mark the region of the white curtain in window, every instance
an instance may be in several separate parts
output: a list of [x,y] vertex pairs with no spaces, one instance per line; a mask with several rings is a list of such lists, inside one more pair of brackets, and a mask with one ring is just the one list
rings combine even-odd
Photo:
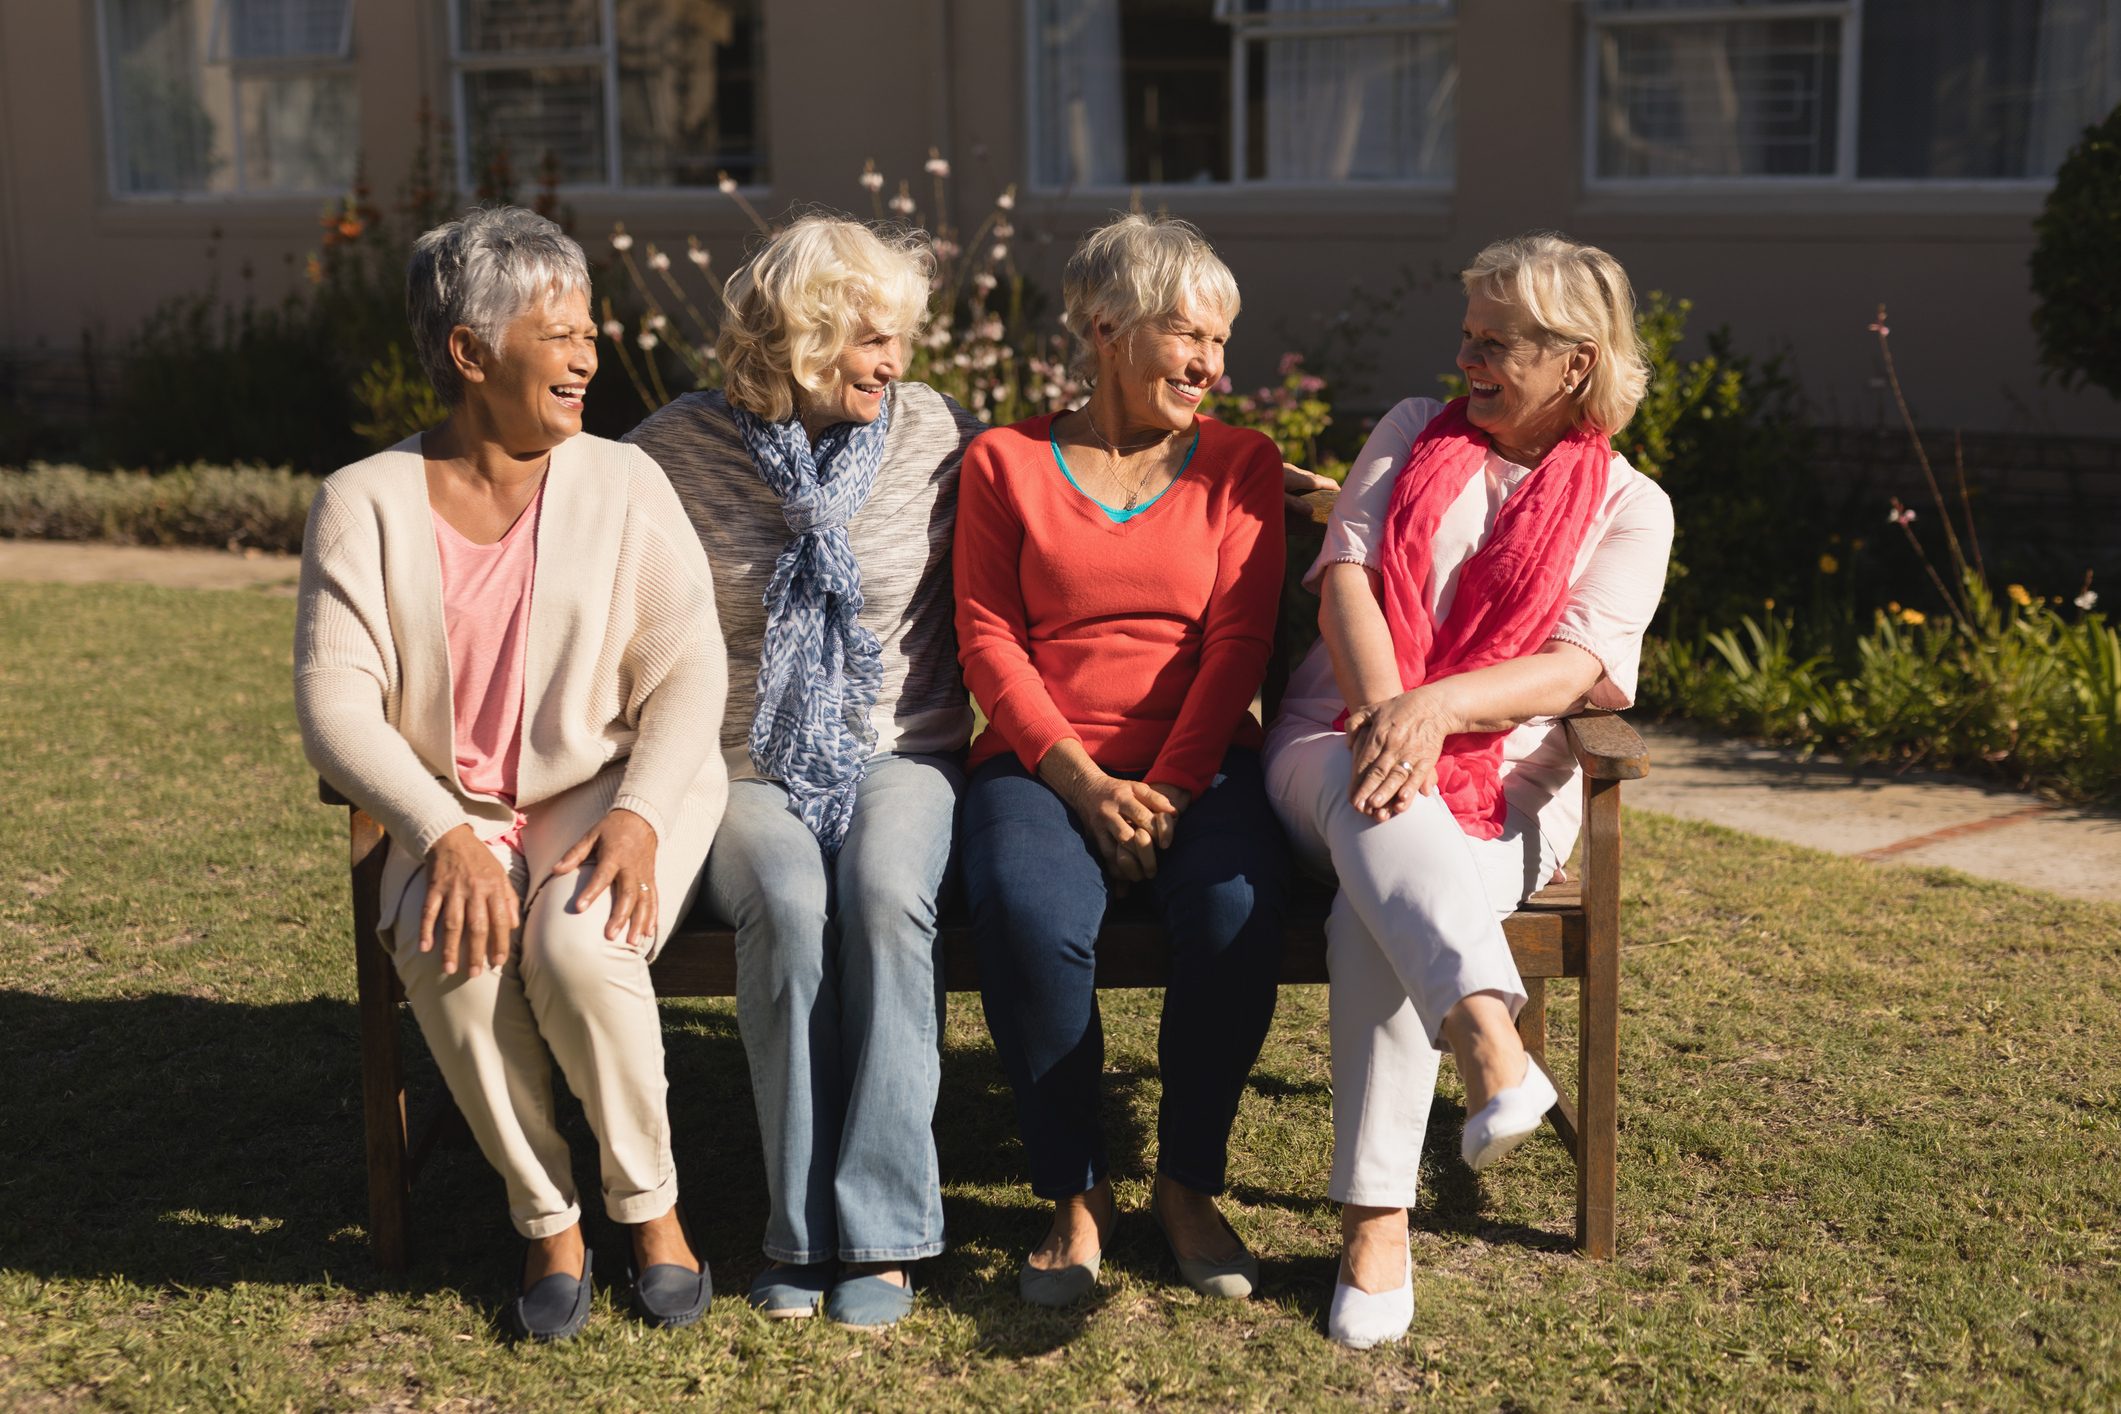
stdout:
[[1051,186],[1112,186],[1124,184],[1126,158],[1119,0],[1040,0],[1036,8],[1040,107],[1039,178]]
[[[1263,43],[1265,70],[1265,177],[1271,180],[1310,181],[1448,179],[1453,173],[1455,150],[1454,116],[1457,73],[1454,38],[1449,34],[1389,32],[1374,35],[1268,39]],[[1270,13],[1347,9],[1347,0],[1268,0]]]
[[2110,31],[2109,0],[2042,0],[2034,86],[2023,176],[2052,176],[2071,147],[2080,139],[2084,128],[2104,119],[2113,101],[2108,89]]

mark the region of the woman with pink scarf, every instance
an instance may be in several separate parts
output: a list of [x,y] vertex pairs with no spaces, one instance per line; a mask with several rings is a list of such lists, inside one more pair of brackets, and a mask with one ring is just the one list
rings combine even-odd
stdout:
[[1410,397],[1379,422],[1348,477],[1308,584],[1322,595],[1321,639],[1293,677],[1266,745],[1267,786],[1300,863],[1340,885],[1328,925],[1335,1158],[1329,1195],[1343,1205],[1344,1256],[1328,1322],[1332,1339],[1360,1348],[1400,1338],[1410,1326],[1413,1306],[1408,1221],[1441,1050],[1450,1050],[1466,1091],[1465,1161],[1478,1170],[1506,1155],[1536,1129],[1557,1094],[1523,1049],[1513,1023],[1526,998],[1501,922],[1569,857],[1580,821],[1574,762],[1557,718],[1586,704],[1619,710],[1632,704],[1642,636],[1661,597],[1674,526],[1668,497],[1612,449],[1648,382],[1627,275],[1607,253],[1544,234],[1491,244],[1461,275],[1468,302],[1458,358],[1470,395],[1447,404]]

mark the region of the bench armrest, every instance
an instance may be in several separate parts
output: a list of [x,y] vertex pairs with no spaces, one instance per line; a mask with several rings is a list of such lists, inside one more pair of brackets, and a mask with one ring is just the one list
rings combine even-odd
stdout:
[[1638,733],[1615,713],[1597,709],[1586,709],[1564,719],[1573,753],[1587,777],[1600,780],[1642,779],[1648,773],[1647,750]]

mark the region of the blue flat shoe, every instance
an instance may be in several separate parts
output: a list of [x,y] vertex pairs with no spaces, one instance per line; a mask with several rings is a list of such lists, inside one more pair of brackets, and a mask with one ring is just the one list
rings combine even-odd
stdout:
[[695,1272],[677,1264],[655,1264],[638,1273],[629,1259],[628,1278],[633,1290],[633,1302],[636,1312],[648,1325],[668,1329],[683,1328],[698,1321],[712,1300],[712,1282],[709,1267],[681,1210],[678,1218],[687,1243],[701,1267]]
[[512,1322],[519,1335],[530,1340],[549,1343],[568,1339],[580,1332],[590,1315],[593,1290],[591,1275],[592,1253],[585,1243],[582,1269],[579,1278],[569,1277],[564,1272],[548,1275],[525,1290],[521,1289],[511,1309]]
[[861,1328],[877,1328],[894,1324],[910,1312],[914,1303],[909,1271],[906,1286],[902,1287],[876,1275],[845,1277],[833,1286],[825,1302],[825,1314],[839,1324]]
[[748,1294],[749,1304],[769,1319],[780,1320],[805,1318],[815,1315],[833,1286],[838,1263],[825,1262],[800,1266],[787,1265],[769,1267],[754,1280]]

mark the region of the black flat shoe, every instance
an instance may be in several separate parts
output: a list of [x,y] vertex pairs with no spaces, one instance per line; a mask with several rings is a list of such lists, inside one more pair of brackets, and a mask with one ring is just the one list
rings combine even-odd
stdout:
[[578,1279],[558,1272],[544,1277],[526,1290],[521,1289],[511,1309],[513,1324],[521,1337],[542,1342],[555,1342],[572,1338],[583,1328],[590,1314],[593,1290],[591,1275],[592,1253],[585,1242],[582,1270]]
[[700,1266],[696,1273],[677,1264],[655,1264],[637,1273],[630,1255],[627,1271],[633,1290],[633,1305],[638,1315],[651,1326],[669,1329],[687,1327],[701,1318],[712,1299],[711,1273],[682,1211],[677,1214],[687,1244]]

